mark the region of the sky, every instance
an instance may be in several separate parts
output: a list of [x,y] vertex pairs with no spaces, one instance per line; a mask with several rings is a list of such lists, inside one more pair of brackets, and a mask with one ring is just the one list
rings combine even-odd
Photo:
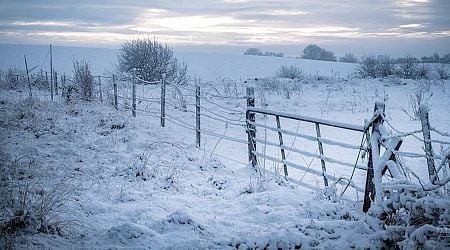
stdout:
[[160,41],[182,50],[242,53],[246,48],[255,47],[299,57],[305,45],[313,43],[333,51],[338,55],[348,52],[358,55],[367,54],[390,54],[394,56],[402,56],[408,54],[420,56],[434,53],[450,53],[450,0],[343,0],[337,1],[319,0],[182,0],[131,0],[127,1],[111,0],[79,0],[75,1],[57,0],[0,0],[0,43],[17,44],[49,44],[92,47],[105,47],[118,48],[123,41],[144,37],[155,37]]

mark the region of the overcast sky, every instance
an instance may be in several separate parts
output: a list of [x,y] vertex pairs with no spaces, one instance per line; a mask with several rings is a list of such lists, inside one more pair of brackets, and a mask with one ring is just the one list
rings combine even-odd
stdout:
[[79,0],[75,1],[55,0],[0,0],[0,43],[48,44],[105,47],[119,47],[122,41],[142,36],[152,36],[177,48],[197,50],[204,48],[209,50],[237,52],[247,47],[259,47],[294,55],[300,53],[305,45],[312,43],[335,51],[338,55],[348,51],[358,54],[387,53],[398,56],[408,53],[419,55],[437,53],[450,53],[450,0],[341,0],[337,1],[315,0],[182,0],[176,1],[166,0],[130,1],[108,0]]

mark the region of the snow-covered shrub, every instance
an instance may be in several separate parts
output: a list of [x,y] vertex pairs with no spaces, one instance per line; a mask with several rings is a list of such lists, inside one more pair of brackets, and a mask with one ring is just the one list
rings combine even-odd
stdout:
[[376,60],[377,61],[376,68],[377,76],[380,77],[387,77],[394,74],[395,70],[395,65],[393,59],[388,55],[379,55]]
[[50,89],[49,82],[47,82],[47,80],[43,72],[41,70],[40,72],[30,73],[30,77],[31,85],[35,88],[42,90],[48,90]]
[[269,77],[265,77],[267,78],[262,78],[255,81],[256,87],[257,89],[260,93],[265,92],[274,92],[277,94],[282,94],[284,95],[286,99],[290,99],[293,92],[301,92],[303,89],[303,81],[298,79],[288,79]]
[[[370,221],[372,228],[377,229],[377,233],[374,240],[381,242],[381,247],[402,247],[408,249],[426,248],[439,246],[439,244],[450,244],[449,232],[450,218],[450,201],[448,196],[437,190],[425,191],[422,187],[405,180],[400,181],[396,180],[383,184],[384,195],[381,203],[375,203],[369,210],[367,216],[374,218]],[[441,234],[447,229],[447,235]]]
[[13,89],[17,89],[22,87],[25,86],[25,82],[20,70],[16,68],[10,67],[7,70],[3,71],[0,75],[0,83],[3,88]]
[[377,58],[374,56],[370,55],[368,56],[363,56],[360,62],[359,66],[356,70],[358,76],[362,78],[368,78],[366,77],[375,78],[377,77]]
[[74,88],[78,89],[82,99],[86,101],[91,101],[93,97],[94,83],[94,77],[91,73],[90,65],[87,61],[83,60],[81,60],[73,59],[73,73],[74,77],[73,80],[74,84]]
[[409,55],[400,60],[398,69],[397,70],[397,75],[400,77],[407,79],[413,79],[416,77],[417,73],[417,67],[415,63],[417,59]]
[[119,50],[118,59],[118,71],[123,74],[132,75],[134,70],[139,78],[150,82],[159,81],[164,73],[166,75],[168,82],[180,85],[184,85],[188,83],[189,79],[186,62],[180,63],[177,58],[174,57],[172,48],[165,44],[149,38],[137,39],[124,42]]
[[419,79],[429,79],[430,75],[430,71],[427,65],[428,64],[422,63],[417,69],[416,74],[416,78]]
[[7,161],[6,157],[2,156],[0,167],[0,198],[2,202],[0,204],[0,230],[1,234],[0,239],[1,243],[11,242],[14,237],[20,232],[35,233],[62,234],[63,230],[62,220],[58,220],[58,216],[61,212],[61,209],[70,197],[74,188],[63,181],[55,184],[43,183],[40,177],[42,170],[35,161],[21,158],[11,161]]
[[304,77],[303,73],[300,68],[297,67],[293,65],[290,66],[286,65],[282,65],[276,73],[276,77],[280,78],[295,79],[303,79]]
[[448,71],[447,66],[443,63],[440,64],[435,66],[435,70],[437,78],[437,79],[441,80],[445,80],[449,79],[449,75],[450,75]]

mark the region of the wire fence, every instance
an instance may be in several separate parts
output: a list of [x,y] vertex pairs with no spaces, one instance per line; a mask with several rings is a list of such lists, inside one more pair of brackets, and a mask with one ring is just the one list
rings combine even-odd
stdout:
[[[196,145],[212,155],[216,156],[237,164],[258,166],[266,169],[269,161],[274,171],[282,170],[287,179],[290,168],[298,170],[296,179],[303,181],[307,175],[316,175],[308,179],[319,183],[316,177],[323,178],[325,188],[338,184],[343,186],[341,197],[350,186],[359,192],[368,190],[354,180],[354,176],[368,176],[374,167],[362,164],[364,156],[372,157],[374,149],[384,148],[383,154],[379,155],[375,163],[383,165],[382,172],[388,171],[391,178],[397,178],[401,172],[406,177],[418,175],[403,163],[408,159],[426,161],[431,186],[443,186],[448,193],[449,178],[447,173],[449,158],[450,133],[442,131],[429,124],[427,108],[422,108],[421,122],[423,128],[410,131],[401,131],[391,124],[384,116],[384,111],[376,111],[366,126],[360,126],[295,115],[255,108],[253,95],[251,91],[244,94],[237,92],[225,94],[210,85],[206,86],[196,85],[177,85],[163,79],[156,81],[149,81],[136,77],[95,76],[92,91],[93,98],[113,104],[116,108],[131,112],[133,116],[142,116],[160,119],[160,125],[164,127],[166,119],[170,124],[189,131],[196,137]],[[51,100],[61,102],[66,98],[67,91],[74,80],[62,74],[54,73],[53,82],[47,84]],[[351,142],[347,142],[341,138],[324,138],[327,127],[354,132]],[[421,151],[411,151],[403,149],[402,143],[407,141],[423,144]],[[41,71],[42,78],[48,83],[48,72]],[[314,125],[307,129],[303,122]],[[329,152],[348,152],[330,154]],[[377,133],[373,133],[376,124]],[[249,162],[242,161],[248,157]],[[440,147],[440,152],[435,151]]]

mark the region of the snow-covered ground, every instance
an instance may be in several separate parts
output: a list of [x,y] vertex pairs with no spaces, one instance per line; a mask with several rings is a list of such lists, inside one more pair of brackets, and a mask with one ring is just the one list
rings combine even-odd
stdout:
[[[215,112],[235,120],[228,124],[202,116],[202,129],[219,134],[219,138],[202,133],[201,148],[195,146],[195,133],[191,129],[177,125],[171,121],[194,125],[192,85],[180,89],[188,106],[188,113],[180,110],[173,88],[168,87],[167,127],[161,128],[159,117],[148,116],[149,112],[139,111],[135,118],[123,106],[116,112],[109,100],[68,104],[61,102],[50,102],[48,92],[41,90],[32,90],[39,100],[26,100],[26,89],[16,90],[2,89],[0,96],[0,126],[2,171],[18,179],[2,197],[23,198],[23,190],[29,190],[26,207],[30,209],[27,231],[18,231],[14,240],[1,242],[7,247],[26,248],[237,248],[290,248],[317,249],[378,248],[390,241],[389,235],[374,216],[362,213],[362,193],[350,188],[341,199],[342,186],[337,186],[336,195],[326,196],[321,177],[289,168],[291,180],[285,181],[280,164],[258,160],[264,171],[257,172],[247,164],[247,145],[228,141],[225,137],[247,140],[245,130],[241,125],[246,99],[236,98],[245,96],[245,86],[253,86],[256,90],[256,107],[358,125],[371,118],[375,101],[386,101],[386,120],[400,131],[412,131],[420,128],[420,121],[410,119],[412,95],[420,88],[429,99],[431,125],[441,131],[450,132],[450,82],[388,79],[363,80],[346,77],[352,72],[354,65],[283,58],[180,53],[180,58],[186,58],[192,73],[204,79],[202,87],[202,109],[205,115]],[[308,76],[287,100],[282,88],[273,91],[261,88],[261,77],[270,76],[282,65],[296,63]],[[322,137],[356,145],[360,143],[361,135],[322,127]],[[350,162],[356,161],[357,151],[324,146],[327,156]],[[403,162],[425,181],[428,176],[425,159],[404,158]],[[282,129],[314,135],[315,126],[282,119]],[[91,56],[94,71],[98,59],[102,73],[114,56],[103,50],[97,54],[92,50],[84,54]],[[287,159],[320,171],[321,165],[317,157],[304,157],[288,152]],[[317,144],[284,135],[286,145],[314,152]],[[403,151],[423,153],[421,142],[407,137],[402,145]],[[352,169],[330,164],[326,170],[330,175],[351,177]],[[138,86],[137,92],[140,97],[159,98],[160,88]],[[279,134],[259,128],[257,137],[277,143]],[[159,112],[159,103],[137,103],[138,109]],[[71,68],[70,52],[66,51],[56,66]],[[355,171],[354,181],[357,186],[364,187],[365,171]],[[257,116],[257,122],[276,127],[273,119]],[[257,146],[268,154],[279,158],[277,150]],[[129,85],[119,87],[119,95],[129,96]],[[431,240],[428,246],[444,247]],[[17,49],[14,53],[18,55],[30,52]],[[437,143],[434,151],[442,152]],[[443,216],[449,217],[448,206]],[[433,134],[434,139],[447,140]],[[366,158],[358,164],[368,164]],[[2,67],[7,64],[2,56]],[[216,94],[227,98],[214,98]],[[104,85],[105,92],[111,88]]]

